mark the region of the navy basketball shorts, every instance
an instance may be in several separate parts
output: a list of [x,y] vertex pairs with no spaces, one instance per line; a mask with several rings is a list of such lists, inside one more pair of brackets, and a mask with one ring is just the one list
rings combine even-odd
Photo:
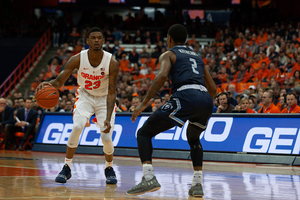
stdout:
[[201,129],[205,129],[209,118],[211,116],[213,107],[213,100],[207,91],[206,92],[194,89],[187,89],[182,91],[178,91],[171,95],[171,99],[160,107],[160,108],[155,111],[155,113],[168,120],[177,126],[182,127],[187,120],[189,120],[189,123],[201,128]]

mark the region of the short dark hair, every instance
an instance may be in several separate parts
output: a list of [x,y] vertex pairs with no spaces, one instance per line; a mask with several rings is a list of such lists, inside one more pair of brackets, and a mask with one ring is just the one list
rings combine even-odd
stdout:
[[172,39],[173,39],[175,43],[185,43],[187,36],[188,35],[187,30],[183,25],[179,24],[175,24],[170,27],[168,31],[168,36],[169,34]]
[[157,95],[153,97],[155,99],[153,100],[159,99],[162,103],[162,98],[159,96]]
[[95,32],[101,32],[104,37],[103,31],[99,28],[97,27],[93,27],[89,29],[87,33],[87,37],[89,37],[90,33]]
[[[27,100],[33,101],[32,100],[32,98],[28,97],[25,99],[25,103],[26,101]],[[20,99],[21,99],[21,98],[20,97]],[[24,100],[24,99],[23,98],[23,100]]]

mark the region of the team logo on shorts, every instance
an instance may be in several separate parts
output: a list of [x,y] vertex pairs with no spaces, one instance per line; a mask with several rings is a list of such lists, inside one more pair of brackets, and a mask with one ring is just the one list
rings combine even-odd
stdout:
[[166,102],[161,108],[162,111],[165,111],[173,109],[173,105],[169,102]]

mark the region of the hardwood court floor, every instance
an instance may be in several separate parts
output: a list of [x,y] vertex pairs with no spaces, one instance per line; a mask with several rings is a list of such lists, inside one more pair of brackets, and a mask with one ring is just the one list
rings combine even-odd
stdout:
[[[191,162],[186,160],[156,159],[153,160],[154,168],[156,176],[162,187],[158,191],[137,196],[130,196],[126,195],[126,191],[140,181],[142,176],[142,168],[138,158],[130,157],[115,157],[114,162],[114,167],[118,180],[118,185],[106,185],[104,173],[104,157],[96,155],[83,155],[76,154],[72,166],[72,178],[65,184],[61,184],[54,182],[56,176],[62,168],[65,154],[61,153],[27,152],[11,151],[0,150],[0,199],[52,199],[69,200],[90,199],[113,200],[126,200],[130,199],[135,200],[160,200],[164,199],[168,200],[203,199],[198,198],[189,197],[188,194],[193,174]],[[204,162],[204,199],[212,199],[255,200],[278,199],[283,200],[300,199],[300,167],[283,166],[275,165],[261,165],[240,163],[212,162]]]

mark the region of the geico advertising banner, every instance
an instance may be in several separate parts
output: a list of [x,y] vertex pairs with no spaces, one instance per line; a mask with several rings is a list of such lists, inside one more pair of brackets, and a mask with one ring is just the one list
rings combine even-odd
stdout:
[[[211,151],[244,152],[261,153],[284,154],[300,154],[300,133],[299,135],[300,122],[298,118],[289,117],[285,115],[281,117],[275,116],[266,116],[258,117],[258,115],[241,116],[243,115],[221,116],[217,115],[211,117],[208,123],[206,131],[202,133],[200,138],[204,151]],[[60,114],[45,114],[41,124],[37,138],[35,143],[50,144],[66,144],[73,126],[72,115]],[[114,130],[112,138],[114,146],[119,147],[137,147],[137,142],[136,137],[138,129],[142,126],[149,116],[139,116],[134,124],[130,121],[130,115],[116,115]],[[169,130],[159,134],[152,139],[153,148],[162,149],[189,150],[186,133],[188,122],[181,128],[176,126]],[[94,146],[103,146],[100,135],[100,130],[95,124],[91,123],[91,126],[84,128],[79,141],[79,145]]]

